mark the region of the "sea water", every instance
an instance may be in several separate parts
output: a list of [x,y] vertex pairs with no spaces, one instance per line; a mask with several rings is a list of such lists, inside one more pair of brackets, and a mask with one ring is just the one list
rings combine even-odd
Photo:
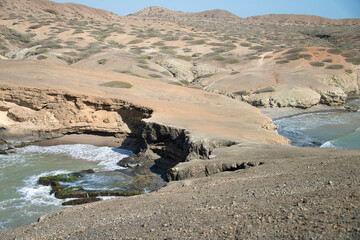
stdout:
[[5,155],[0,155],[0,182],[1,186],[0,195],[0,231],[6,230],[31,223],[36,222],[40,216],[44,215],[52,211],[61,209],[63,200],[55,198],[54,195],[50,195],[50,187],[39,185],[38,182],[39,177],[62,174],[89,169],[95,170],[97,174],[87,174],[81,181],[83,188],[87,190],[115,190],[124,188],[131,179],[125,175],[113,170],[123,169],[116,164],[125,157],[131,155],[130,151],[115,148],[105,147],[97,147],[90,145],[76,144],[74,145],[62,145],[45,147],[35,146],[28,146],[23,148],[19,148],[15,154]]
[[[310,113],[282,119],[273,122],[278,126],[278,133],[291,140],[292,145],[303,147],[317,147],[326,148],[349,149],[353,149],[360,150],[360,111],[354,112],[340,111],[342,112],[332,112]],[[360,105],[360,101],[357,100],[352,103],[355,105]]]

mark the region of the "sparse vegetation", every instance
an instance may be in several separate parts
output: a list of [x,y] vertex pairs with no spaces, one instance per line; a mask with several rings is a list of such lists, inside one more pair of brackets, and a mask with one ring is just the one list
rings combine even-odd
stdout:
[[235,95],[239,95],[244,96],[250,95],[250,92],[246,90],[242,90],[240,91],[232,93]]
[[170,55],[176,55],[177,51],[173,50],[179,47],[169,46],[163,46],[159,48],[161,49],[160,52],[162,53]]
[[285,64],[291,62],[287,59],[282,60],[276,61],[277,64]]
[[231,59],[228,59],[226,62],[230,64],[234,64],[239,63],[239,60],[235,58]]
[[184,86],[189,86],[190,84],[191,83],[187,80],[180,80],[180,83]]
[[166,45],[163,41],[159,41],[152,44],[154,46],[165,46]]
[[31,29],[32,29],[32,30],[40,28],[44,26],[43,24],[35,24],[37,25],[33,25],[28,28]]
[[179,37],[175,36],[171,36],[173,35],[169,36],[166,36],[162,38],[162,40],[167,41],[175,41],[179,40]]
[[56,10],[52,9],[46,9],[43,11],[56,15],[58,15],[58,12]]
[[148,75],[151,77],[154,78],[162,78],[162,76],[158,74],[153,73]]
[[214,58],[216,61],[224,61],[226,58],[222,56],[218,55]]
[[301,52],[308,51],[308,49],[304,48],[294,48],[290,49],[283,54],[292,54]]
[[241,73],[238,71],[234,71],[229,74],[234,75]]
[[189,44],[194,45],[201,45],[206,44],[206,40],[204,39],[199,39],[201,40],[196,40],[189,42]]
[[48,57],[44,55],[40,55],[36,58],[39,60],[43,60],[48,58]]
[[329,58],[328,59],[324,59],[323,62],[329,63],[333,62],[333,60]]
[[144,40],[142,39],[137,39],[133,40],[127,43],[130,44],[138,44],[144,42]]
[[266,93],[271,92],[275,92],[275,88],[271,87],[265,87],[267,88],[260,89],[254,92],[254,94]]
[[296,53],[287,54],[285,57],[286,59],[291,60],[296,60],[300,59],[300,54],[296,52]]
[[144,69],[149,69],[149,66],[144,64],[138,64],[137,66]]
[[143,50],[141,48],[135,47],[133,48],[131,48],[130,51],[131,53],[139,55],[139,54],[143,53]]
[[99,61],[98,59],[98,64],[99,64],[103,65],[107,63],[108,60],[106,59],[100,59]]
[[345,59],[347,63],[348,62],[351,63],[355,65],[360,65],[360,52],[359,55],[354,54],[350,54],[349,53],[342,55],[347,58]]
[[310,60],[312,57],[312,55],[310,54],[300,54],[299,57],[302,58],[307,59],[305,60]]
[[61,55],[63,56],[57,56],[57,58],[62,60],[66,62],[70,65],[77,62],[81,60],[79,57],[73,57],[67,56]]
[[188,61],[191,61],[192,59],[192,57],[190,56],[180,55],[176,55],[176,58]]
[[327,69],[335,70],[342,69],[344,68],[344,65],[338,64],[334,64],[332,65],[326,66],[326,70]]
[[99,85],[102,86],[116,88],[131,88],[132,86],[132,84],[128,82],[120,81],[111,81],[113,82],[109,82],[101,84]]
[[342,51],[341,50],[336,48],[337,49],[333,48],[335,49],[328,49],[327,52],[333,54],[337,54],[338,55],[342,53]]
[[309,63],[311,66],[318,67],[323,67],[326,65],[322,62],[311,62]]
[[244,42],[240,43],[240,46],[245,47],[251,47],[252,45],[252,44],[247,42]]

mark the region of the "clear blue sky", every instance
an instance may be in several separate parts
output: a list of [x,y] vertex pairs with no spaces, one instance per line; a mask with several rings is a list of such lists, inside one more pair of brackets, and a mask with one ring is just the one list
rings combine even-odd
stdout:
[[360,0],[245,0],[161,0],[77,0],[55,0],[55,2],[74,2],[89,6],[108,10],[120,15],[125,15],[133,13],[150,6],[158,6],[167,8],[172,10],[188,12],[197,12],[214,9],[222,9],[227,10],[243,18],[250,16],[269,14],[303,14],[316,15],[331,18],[360,18]]

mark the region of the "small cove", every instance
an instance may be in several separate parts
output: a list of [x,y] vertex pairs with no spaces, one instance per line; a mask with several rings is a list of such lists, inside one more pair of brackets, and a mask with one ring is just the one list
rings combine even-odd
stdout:
[[[282,118],[274,121],[278,128],[278,133],[291,140],[292,145],[302,147],[313,147],[360,150],[360,111],[353,112],[347,111],[334,111],[332,112],[328,112],[306,113],[290,117]],[[351,105],[358,108],[360,107],[360,100],[358,99],[350,102]]]
[[101,190],[124,190],[129,188],[132,178],[121,171],[123,168],[117,165],[120,160],[131,155],[132,151],[109,147],[101,147],[85,144],[65,144],[67,145],[47,146],[28,146],[23,148],[19,148],[15,154],[4,155],[0,155],[0,182],[2,186],[0,197],[0,231],[6,230],[31,223],[36,222],[39,217],[56,210],[63,208],[62,203],[65,200],[58,199],[50,194],[50,186],[43,186],[38,184],[39,177],[49,176],[74,172],[86,169],[92,169],[96,171],[96,174],[86,175],[80,182],[75,184],[81,184],[85,189],[90,190],[96,189]]

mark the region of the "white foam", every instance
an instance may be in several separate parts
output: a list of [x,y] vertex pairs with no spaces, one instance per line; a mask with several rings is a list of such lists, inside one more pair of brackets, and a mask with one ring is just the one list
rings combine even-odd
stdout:
[[82,144],[75,144],[71,145],[65,145],[49,146],[45,147],[41,146],[29,146],[16,150],[20,153],[30,153],[53,154],[64,154],[72,158],[95,162],[105,170],[110,170],[122,169],[122,167],[118,166],[117,163],[126,157],[130,156],[133,153],[130,151],[116,148],[104,147],[97,147],[92,145]]
[[334,146],[331,142],[332,141],[328,141],[326,142],[319,147],[322,148],[326,148],[334,149],[338,148]]
[[23,196],[21,199],[28,204],[32,204],[38,206],[42,206],[46,205],[47,206],[52,205],[56,206],[60,204],[61,204],[62,200],[58,199],[57,199],[49,194],[51,189],[51,187],[49,186],[45,186],[38,184],[38,180],[40,177],[49,176],[53,176],[62,174],[71,173],[68,171],[61,170],[57,171],[47,172],[41,174],[32,176],[24,180],[24,186],[17,190]]
[[[69,173],[68,171],[53,171],[51,172],[46,172],[38,175],[34,175],[23,180],[23,186],[16,190],[19,194],[17,197],[11,198],[0,202],[0,210],[5,211],[5,213],[11,215],[6,221],[5,218],[1,217],[0,227],[0,231],[9,229],[9,225],[10,226],[19,221],[19,219],[31,219],[39,217],[39,215],[42,215],[49,211],[60,209],[61,204],[64,200],[55,198],[54,196],[49,194],[51,189],[51,186],[43,186],[38,184],[38,180],[40,177],[54,175]],[[44,209],[48,209],[45,211],[44,213]]]

